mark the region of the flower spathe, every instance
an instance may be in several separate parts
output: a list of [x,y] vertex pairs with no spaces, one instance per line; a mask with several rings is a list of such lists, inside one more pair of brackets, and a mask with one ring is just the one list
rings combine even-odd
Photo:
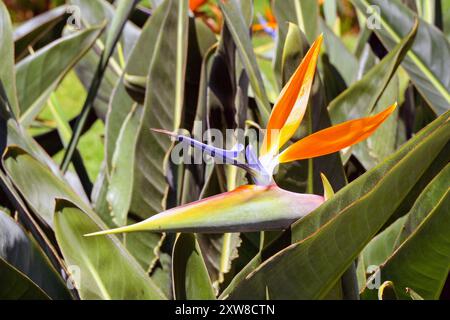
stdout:
[[278,187],[272,177],[274,169],[277,165],[297,160],[317,157],[333,153],[362,141],[370,136],[388,117],[396,109],[396,103],[374,116],[348,121],[314,133],[292,144],[280,153],[280,149],[291,139],[300,125],[305,113],[313,81],[322,40],[321,34],[312,45],[299,66],[281,92],[272,110],[262,145],[257,156],[250,146],[245,149],[246,163],[240,162],[236,155],[244,149],[241,145],[231,150],[220,149],[207,145],[188,137],[162,130],[156,132],[168,134],[182,143],[186,143],[195,148],[199,148],[213,157],[219,157],[227,163],[247,170],[256,184],[238,187],[234,190],[165,211],[136,224],[90,234],[87,236],[116,233],[139,231],[180,232],[240,232],[269,230],[286,228],[294,221],[308,214],[322,204],[325,200],[322,196],[289,192]]

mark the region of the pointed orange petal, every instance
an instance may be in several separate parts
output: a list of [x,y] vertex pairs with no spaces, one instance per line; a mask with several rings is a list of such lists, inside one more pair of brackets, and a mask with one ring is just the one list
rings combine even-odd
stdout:
[[317,60],[323,37],[321,34],[312,45],[299,66],[281,92],[272,110],[269,120],[265,137],[259,154],[263,156],[269,153],[276,153],[282,145],[288,141],[296,131],[302,120],[305,113],[316,68]]
[[255,32],[264,30],[264,26],[261,24],[255,24],[253,25],[252,26],[252,30]]
[[265,15],[266,17],[268,22],[270,23],[274,23],[276,26],[276,20],[270,8],[271,7],[266,7],[265,11]]
[[208,1],[206,0],[190,0],[189,2],[189,6],[191,10],[191,11],[195,11],[196,9]]
[[373,116],[349,121],[328,128],[317,132],[300,140],[289,147],[279,155],[279,162],[282,163],[298,160],[312,158],[336,152],[342,149],[360,142],[369,137],[387,118],[395,109],[397,105],[396,103],[383,111]]

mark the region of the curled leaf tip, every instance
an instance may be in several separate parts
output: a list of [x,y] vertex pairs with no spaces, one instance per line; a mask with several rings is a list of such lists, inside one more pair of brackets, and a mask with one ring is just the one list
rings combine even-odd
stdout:
[[323,185],[324,192],[324,196],[325,202],[334,196],[334,191],[331,185],[331,184],[324,173],[321,172],[320,175]]

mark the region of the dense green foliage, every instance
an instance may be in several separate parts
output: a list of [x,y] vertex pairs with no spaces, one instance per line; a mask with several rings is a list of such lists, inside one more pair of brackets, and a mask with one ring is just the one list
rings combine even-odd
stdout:
[[[437,299],[448,294],[450,263],[450,111],[450,13],[448,1],[348,0],[210,1],[192,12],[188,0],[135,1],[73,0],[17,25],[11,22],[11,12],[19,18],[18,8],[8,7],[0,0],[0,147],[2,154],[0,176],[0,299],[381,299],[386,297],[402,299]],[[218,130],[264,128],[275,100],[313,42],[322,32],[324,41],[306,115],[293,141],[331,125],[375,114],[397,101],[400,106],[376,133],[363,142],[334,154],[290,163],[280,168],[274,179],[280,187],[293,192],[324,194],[321,172],[328,180],[327,199],[321,206],[285,230],[244,233],[169,233],[143,232],[87,238],[84,234],[138,222],[168,209],[232,189],[248,182],[244,170],[220,164],[173,164],[168,155],[177,143],[149,129],[186,130],[197,137],[211,127]],[[253,27],[261,15],[268,19],[266,5],[272,10],[276,24],[273,34]],[[79,29],[70,24],[79,18]]]

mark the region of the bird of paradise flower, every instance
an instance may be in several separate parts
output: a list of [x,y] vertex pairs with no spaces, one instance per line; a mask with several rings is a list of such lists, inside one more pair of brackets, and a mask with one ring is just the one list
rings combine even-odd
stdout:
[[284,190],[277,186],[272,176],[277,165],[293,161],[327,155],[360,142],[369,137],[388,117],[396,109],[396,103],[374,116],[348,121],[314,133],[294,143],[279,153],[279,151],[295,133],[304,117],[310,93],[322,40],[322,34],[312,45],[299,66],[281,92],[271,112],[263,142],[258,157],[250,146],[245,149],[246,164],[237,159],[240,149],[229,150],[219,149],[202,143],[191,138],[163,130],[156,131],[169,134],[182,143],[188,143],[195,148],[199,148],[213,157],[223,159],[230,164],[238,166],[248,171],[253,178],[254,184],[239,187],[231,191],[164,211],[136,224],[89,234],[87,236],[139,231],[180,232],[244,232],[283,229],[313,211],[326,200],[320,195],[296,193]]
[[212,3],[207,0],[189,0],[189,6],[190,10],[194,13],[195,16],[201,18],[208,27],[215,33],[220,33],[223,19],[222,14],[218,6]]
[[252,26],[252,30],[255,32],[263,31],[269,35],[274,39],[276,38],[276,34],[277,22],[274,15],[269,7],[268,6],[265,10],[265,15],[258,14],[258,19],[259,23]]

